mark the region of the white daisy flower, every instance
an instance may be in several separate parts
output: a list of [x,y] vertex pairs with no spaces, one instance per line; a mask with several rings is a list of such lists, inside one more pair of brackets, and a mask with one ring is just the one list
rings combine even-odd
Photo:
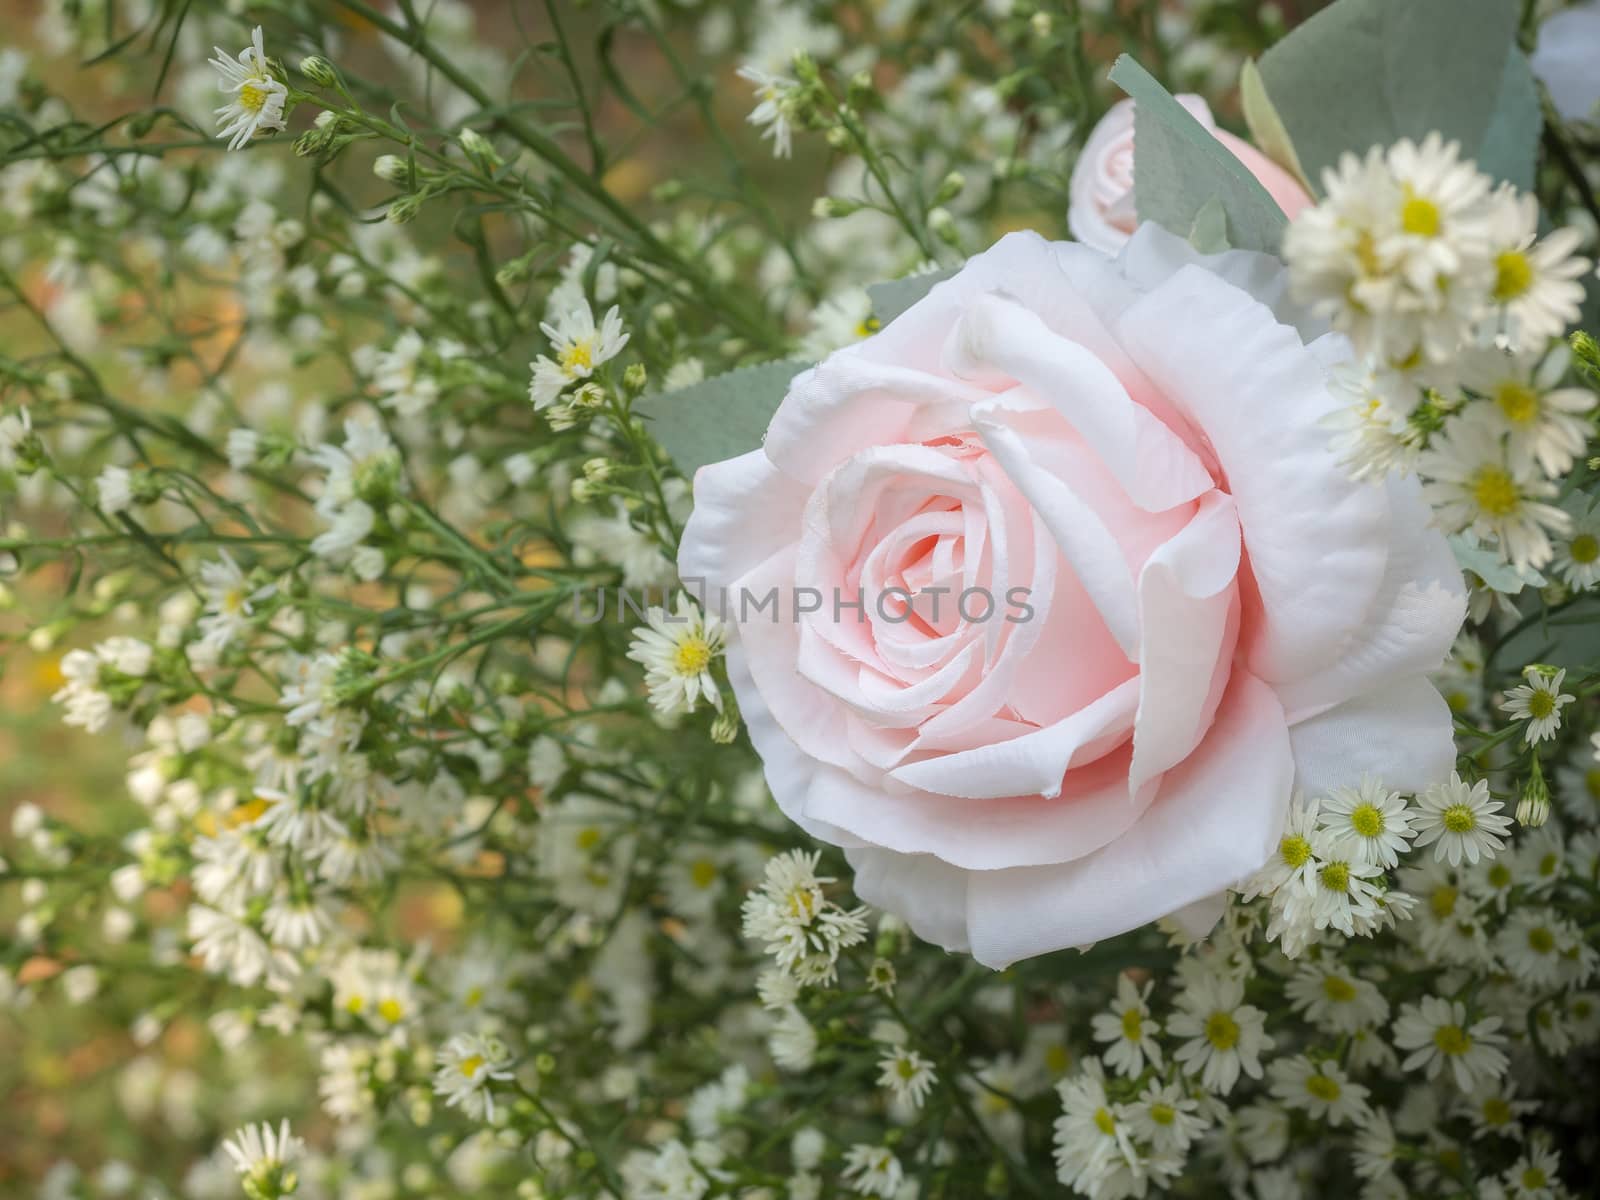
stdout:
[[1381,873],[1380,865],[1354,856],[1325,831],[1319,830],[1313,841],[1315,867],[1306,884],[1311,893],[1313,927],[1318,930],[1332,927],[1348,935],[1355,933],[1355,919],[1371,920],[1377,916],[1376,901],[1380,891],[1368,880]]
[[1437,522],[1448,534],[1469,530],[1480,537],[1497,539],[1507,560],[1516,568],[1540,568],[1552,557],[1551,535],[1564,535],[1570,527],[1570,515],[1548,502],[1557,495],[1557,488],[1528,462],[1512,458],[1500,425],[1496,419],[1475,406],[1450,420],[1419,459],[1418,470],[1425,476],[1424,495],[1434,509]]
[[1357,976],[1325,956],[1324,961],[1302,964],[1284,987],[1293,1009],[1319,1028],[1332,1032],[1347,1034],[1361,1028],[1379,1026],[1386,1022],[1390,1011],[1388,1002],[1374,984]]
[[1535,355],[1512,355],[1489,347],[1464,354],[1459,362],[1459,374],[1466,385],[1490,402],[1487,409],[1506,436],[1510,457],[1519,470],[1535,463],[1552,480],[1565,474],[1585,449],[1592,429],[1587,414],[1595,407],[1595,395],[1583,387],[1558,387],[1567,370],[1571,353],[1560,344],[1540,361]]
[[1590,261],[1574,253],[1584,239],[1581,230],[1561,227],[1538,241],[1538,197],[1503,185],[1493,200],[1489,231],[1491,260],[1494,270],[1491,298],[1500,311],[1501,324],[1514,347],[1531,349],[1561,335],[1580,315],[1585,290],[1579,280],[1591,267]]
[[1422,293],[1445,286],[1480,256],[1487,230],[1483,203],[1492,181],[1470,162],[1460,161],[1458,142],[1445,143],[1437,132],[1429,132],[1420,146],[1406,139],[1395,144],[1387,154],[1388,167],[1399,188],[1397,220],[1380,243],[1378,253],[1392,262],[1413,288]]
[[1162,1084],[1152,1081],[1127,1110],[1127,1120],[1134,1137],[1148,1144],[1154,1155],[1184,1155],[1188,1149],[1208,1128],[1208,1121],[1199,1114],[1199,1101],[1187,1095],[1180,1083]]
[[1202,1086],[1219,1095],[1228,1095],[1242,1073],[1258,1080],[1263,1075],[1259,1056],[1273,1047],[1275,1041],[1264,1032],[1265,1015],[1261,1010],[1243,1003],[1243,981],[1209,972],[1191,981],[1177,1001],[1177,1009],[1168,1021],[1168,1033],[1188,1040],[1175,1051],[1175,1058],[1190,1074],[1199,1073]]
[[1566,536],[1556,542],[1552,566],[1555,572],[1569,588],[1576,590],[1590,590],[1600,585],[1600,505],[1589,505],[1578,511]]
[[904,1179],[904,1171],[898,1159],[889,1148],[877,1145],[857,1144],[850,1147],[845,1153],[842,1177],[857,1194],[890,1200],[897,1195]]
[[674,614],[669,616],[664,608],[652,607],[647,614],[647,625],[635,631],[627,657],[644,666],[652,705],[663,715],[692,711],[703,696],[720,712],[722,706],[721,695],[711,669],[716,657],[722,652],[725,635],[723,622],[711,613],[702,613],[687,596],[680,593]]
[[1466,1113],[1478,1137],[1497,1136],[1518,1138],[1522,1136],[1521,1118],[1538,1111],[1539,1106],[1536,1102],[1516,1099],[1517,1085],[1511,1078],[1483,1084],[1465,1099]]
[[1154,981],[1147,981],[1141,990],[1126,973],[1118,977],[1117,997],[1111,1002],[1111,1012],[1095,1014],[1091,1022],[1094,1040],[1111,1044],[1103,1053],[1104,1062],[1121,1075],[1131,1078],[1141,1073],[1147,1060],[1159,1070],[1162,1064],[1161,1050],[1155,1039],[1161,1031],[1160,1024],[1151,1019],[1147,1001]]
[[1491,858],[1505,846],[1504,839],[1512,822],[1500,814],[1504,804],[1490,798],[1488,782],[1480,779],[1470,786],[1454,771],[1449,781],[1431,786],[1417,798],[1417,808],[1412,819],[1418,848],[1435,843],[1435,861],[1447,859],[1452,866],[1458,866],[1464,858],[1470,863],[1476,863],[1480,857]]
[[268,1124],[248,1125],[238,1130],[222,1144],[222,1149],[242,1179],[242,1185],[247,1193],[262,1200],[274,1200],[291,1195],[297,1188],[296,1164],[304,1157],[306,1148],[303,1140],[291,1133],[289,1122],[284,1120],[276,1131]]
[[764,129],[763,138],[772,140],[774,157],[789,158],[792,145],[792,122],[794,114],[794,100],[799,86],[796,80],[769,72],[753,65],[745,65],[737,71],[739,77],[755,86],[758,103],[748,118],[749,123]]
[[238,150],[262,130],[272,131],[285,129],[284,108],[288,93],[286,86],[273,76],[264,52],[262,29],[258,25],[252,32],[252,43],[239,52],[235,60],[219,47],[214,47],[215,56],[209,63],[219,72],[218,89],[231,96],[228,102],[216,110],[221,128],[216,136],[229,139],[229,150]]
[[916,1051],[899,1045],[880,1058],[878,1082],[880,1086],[890,1091],[896,1101],[914,1108],[921,1107],[937,1078],[934,1064]]
[[456,1034],[437,1051],[433,1091],[444,1097],[448,1106],[461,1108],[468,1116],[478,1120],[493,1120],[494,1110],[491,1082],[512,1079],[510,1050],[496,1037],[479,1034]]
[[1338,1063],[1330,1060],[1312,1062],[1305,1054],[1276,1060],[1271,1067],[1271,1093],[1287,1107],[1299,1110],[1336,1126],[1358,1119],[1367,1111],[1368,1088],[1351,1081]]
[[555,357],[541,356],[530,365],[532,376],[528,394],[538,411],[549,407],[569,384],[589,378],[596,367],[616,356],[628,344],[629,336],[623,329],[619,307],[611,306],[597,326],[587,297],[578,296],[572,307],[553,321],[541,324],[541,329],[550,341]]
[[1499,1177],[1508,1200],[1557,1200],[1569,1194],[1562,1186],[1559,1176],[1559,1154],[1546,1144],[1540,1142],[1529,1146],[1527,1151]]
[[1499,1017],[1487,1017],[1469,1025],[1465,1004],[1429,995],[1418,1004],[1404,1004],[1394,1026],[1393,1035],[1397,1049],[1411,1052],[1402,1064],[1405,1071],[1423,1067],[1428,1079],[1436,1078],[1447,1064],[1460,1091],[1469,1093],[1482,1083],[1499,1078],[1506,1070],[1507,1058],[1499,1048],[1505,1041],[1505,1036],[1497,1031],[1502,1023]]
[[1494,948],[1508,971],[1517,979],[1537,989],[1546,989],[1556,984],[1561,975],[1564,956],[1575,949],[1578,938],[1572,926],[1549,909],[1522,907],[1513,911],[1494,942]]
[[1351,1151],[1355,1171],[1363,1180],[1372,1181],[1392,1178],[1394,1165],[1398,1155],[1398,1141],[1389,1114],[1382,1109],[1368,1109],[1357,1121],[1359,1128],[1352,1136]]
[[1248,901],[1258,896],[1274,894],[1292,883],[1303,883],[1313,868],[1312,838],[1317,829],[1320,806],[1318,800],[1297,796],[1292,798],[1284,831],[1274,854],[1240,889],[1241,898]]
[[1332,849],[1361,861],[1388,868],[1397,864],[1399,854],[1407,849],[1411,836],[1411,816],[1404,798],[1373,779],[1363,778],[1358,787],[1335,789],[1322,799],[1318,819]]
[[1565,675],[1565,669],[1558,669],[1553,676],[1531,668],[1524,672],[1525,683],[1508,691],[1500,707],[1514,719],[1529,721],[1524,734],[1526,742],[1529,746],[1554,738],[1561,725],[1561,709],[1576,697],[1560,691]]

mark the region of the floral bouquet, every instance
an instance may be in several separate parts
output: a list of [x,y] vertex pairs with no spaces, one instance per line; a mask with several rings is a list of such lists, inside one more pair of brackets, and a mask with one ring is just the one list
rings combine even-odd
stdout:
[[0,730],[9,836],[0,843],[0,1195],[362,1200],[913,1200],[1064,1196],[1537,1200],[1595,1194],[1600,1030],[1600,278],[1600,7],[1535,0],[1069,0],[542,0],[270,0],[230,5],[58,0],[7,8],[16,43],[0,52]]

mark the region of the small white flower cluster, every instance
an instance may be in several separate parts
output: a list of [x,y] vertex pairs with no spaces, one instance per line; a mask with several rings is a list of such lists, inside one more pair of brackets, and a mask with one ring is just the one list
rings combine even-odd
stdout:
[[1355,787],[1338,789],[1319,799],[1294,798],[1279,846],[1263,868],[1239,889],[1242,900],[1269,897],[1271,918],[1266,936],[1279,942],[1285,955],[1297,958],[1327,930],[1365,938],[1410,916],[1416,898],[1390,885],[1387,874],[1411,847],[1435,844],[1435,859],[1448,859],[1452,865],[1493,858],[1511,821],[1499,813],[1503,805],[1490,799],[1486,780],[1470,785],[1454,774],[1449,782],[1432,786],[1409,806],[1404,797],[1368,777]]
[[724,649],[725,625],[715,614],[699,610],[686,594],[680,593],[673,610],[653,606],[646,613],[646,625],[634,631],[627,657],[645,667],[645,681],[653,707],[665,717],[693,711],[702,697],[720,712],[722,708],[722,693],[713,673],[714,662]]
[[1573,227],[1539,236],[1536,198],[1492,181],[1434,133],[1418,145],[1405,140],[1358,158],[1348,153],[1324,178],[1325,197],[1293,220],[1282,245],[1294,296],[1351,337],[1358,359],[1338,377],[1351,402],[1331,419],[1336,445],[1356,477],[1380,477],[1394,470],[1419,472],[1441,527],[1486,542],[1523,577],[1552,560],[1563,538],[1564,572],[1573,586],[1593,586],[1592,556],[1574,535],[1574,520],[1589,521],[1587,508],[1574,513],[1556,503],[1559,482],[1586,448],[1595,396],[1585,388],[1564,386],[1571,355],[1550,345],[1579,314],[1590,261],[1576,253],[1584,235]]

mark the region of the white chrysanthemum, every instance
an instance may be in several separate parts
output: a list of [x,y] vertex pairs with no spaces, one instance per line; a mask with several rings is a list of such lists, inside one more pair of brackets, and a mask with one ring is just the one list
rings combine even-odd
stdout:
[[1424,1067],[1428,1079],[1435,1078],[1447,1064],[1458,1087],[1464,1092],[1471,1092],[1482,1083],[1499,1078],[1506,1071],[1507,1058],[1499,1048],[1506,1037],[1497,1031],[1502,1023],[1499,1017],[1488,1017],[1473,1023],[1468,1022],[1466,1006],[1461,1002],[1428,995],[1419,1004],[1404,1004],[1393,1028],[1394,1042],[1401,1051],[1412,1051],[1401,1065],[1407,1070]]
[[1135,1138],[1149,1145],[1152,1153],[1159,1156],[1187,1154],[1188,1148],[1206,1131],[1209,1122],[1199,1113],[1200,1102],[1187,1094],[1181,1084],[1151,1082],[1126,1112],[1128,1123]]
[[1433,785],[1418,796],[1412,822],[1418,848],[1436,843],[1434,858],[1458,866],[1464,858],[1470,863],[1476,863],[1480,857],[1491,858],[1505,846],[1504,838],[1510,827],[1510,818],[1500,815],[1504,804],[1490,798],[1488,782],[1481,779],[1469,785],[1453,772],[1449,781]]
[[1497,539],[1506,559],[1516,568],[1539,568],[1552,558],[1551,535],[1564,535],[1571,526],[1568,514],[1547,501],[1555,497],[1558,489],[1528,462],[1516,460],[1509,453],[1503,431],[1492,416],[1475,407],[1452,419],[1419,459],[1418,470],[1427,478],[1423,493],[1434,509],[1437,521],[1448,533],[1469,530],[1480,537]]
[[1532,745],[1554,738],[1561,725],[1561,708],[1575,700],[1575,695],[1561,692],[1566,669],[1558,669],[1553,676],[1529,668],[1524,674],[1526,682],[1508,691],[1500,707],[1514,719],[1528,721],[1524,736],[1527,744]]
[[306,1147],[302,1139],[292,1134],[286,1119],[276,1131],[268,1124],[248,1125],[238,1130],[222,1144],[222,1149],[240,1176],[247,1192],[258,1200],[273,1200],[291,1195],[297,1188],[296,1164],[304,1157]]
[[1168,1019],[1168,1032],[1174,1036],[1188,1039],[1175,1052],[1176,1061],[1189,1073],[1199,1073],[1202,1086],[1219,1095],[1228,1095],[1241,1073],[1258,1080],[1262,1074],[1260,1055],[1273,1047],[1275,1041],[1264,1032],[1265,1014],[1258,1008],[1243,1003],[1244,990],[1242,981],[1208,972],[1190,981],[1178,1000],[1176,1012]]
[[1319,962],[1302,964],[1285,986],[1285,992],[1293,1009],[1319,1028],[1335,1033],[1350,1034],[1361,1028],[1381,1026],[1388,1018],[1389,1004],[1376,986],[1342,967],[1328,956]]
[[1111,1043],[1101,1057],[1118,1074],[1131,1078],[1141,1073],[1147,1060],[1160,1070],[1162,1063],[1161,1049],[1155,1038],[1161,1031],[1161,1026],[1151,1018],[1148,999],[1154,981],[1147,981],[1141,989],[1126,973],[1118,977],[1117,997],[1112,1001],[1110,1013],[1097,1013],[1090,1022],[1095,1041]]
[[619,308],[613,305],[604,315],[597,327],[588,298],[579,295],[572,306],[551,322],[541,323],[541,329],[550,341],[554,357],[541,356],[530,365],[532,376],[528,394],[538,411],[549,407],[569,384],[589,378],[597,367],[614,357],[626,346],[630,335],[624,331]]
[[1335,789],[1322,799],[1318,819],[1333,848],[1360,861],[1390,867],[1397,865],[1399,854],[1407,849],[1412,835],[1410,813],[1404,798],[1372,778],[1364,778],[1357,787]]
[[1132,1194],[1118,1189],[1116,1184],[1131,1182],[1140,1160],[1132,1142],[1131,1124],[1121,1106],[1113,1103],[1106,1094],[1103,1070],[1097,1059],[1086,1060],[1082,1070],[1056,1085],[1063,1109],[1053,1126],[1053,1141],[1058,1180],[1082,1194],[1096,1195],[1103,1187],[1115,1195]]
[[799,86],[796,81],[752,65],[745,65],[738,70],[737,75],[755,87],[758,103],[747,119],[752,124],[763,129],[763,138],[772,140],[774,157],[789,158],[792,146],[793,99]]
[[842,1177],[857,1194],[891,1200],[899,1193],[904,1177],[903,1167],[891,1149],[883,1146],[863,1144],[857,1144],[850,1147],[845,1154]]
[[1328,1060],[1313,1062],[1303,1054],[1274,1061],[1270,1073],[1272,1094],[1287,1107],[1299,1110],[1336,1126],[1361,1118],[1367,1110],[1368,1088],[1352,1081],[1336,1061]]
[[879,1060],[878,1085],[890,1091],[896,1101],[914,1108],[920,1108],[937,1078],[933,1063],[914,1050],[901,1046],[892,1049]]
[[217,137],[230,139],[229,150],[237,150],[263,130],[281,130],[285,128],[284,108],[288,93],[285,85],[273,76],[264,52],[262,29],[258,25],[252,32],[252,42],[233,59],[219,47],[214,47],[215,56],[209,63],[219,72],[218,89],[231,97],[226,104],[216,109],[220,128]]
[[1568,367],[1571,354],[1562,345],[1540,359],[1532,355],[1511,355],[1495,349],[1480,349],[1462,356],[1459,365],[1461,379],[1491,404],[1487,410],[1506,436],[1511,461],[1520,470],[1534,463],[1552,480],[1565,474],[1584,451],[1590,432],[1589,412],[1595,407],[1595,395],[1584,388],[1558,386]]
[[437,1051],[433,1091],[444,1097],[448,1106],[461,1108],[468,1116],[478,1120],[492,1120],[494,1111],[491,1082],[512,1079],[510,1052],[498,1038],[479,1034],[457,1034],[450,1039]]
[[652,705],[664,715],[692,711],[702,697],[720,711],[722,706],[721,695],[711,667],[723,648],[725,633],[723,622],[713,614],[701,612],[685,595],[679,594],[674,616],[655,606],[647,612],[647,625],[636,630],[627,657],[643,665]]
[[1298,214],[1285,233],[1283,249],[1294,295],[1351,337],[1360,353],[1389,364],[1448,360],[1477,313],[1487,280],[1485,197],[1489,181],[1474,168],[1458,160],[1458,148],[1432,135],[1420,146],[1405,140],[1390,148],[1374,147],[1362,158],[1347,152],[1335,167],[1324,172],[1324,200]]
[[763,943],[778,965],[811,982],[825,982],[832,975],[832,966],[841,950],[866,940],[865,909],[845,910],[825,898],[821,886],[834,880],[815,874],[820,853],[795,850],[769,859],[762,886],[748,895],[742,907],[743,936]]
[[1274,895],[1291,883],[1303,884],[1313,868],[1312,838],[1318,827],[1320,805],[1318,800],[1295,796],[1291,801],[1285,828],[1274,854],[1240,889],[1241,899],[1249,900],[1262,895]]
[[1583,241],[1583,232],[1574,228],[1560,228],[1536,241],[1539,215],[1537,198],[1532,193],[1519,193],[1506,184],[1494,197],[1489,236],[1494,275],[1490,297],[1499,310],[1502,328],[1515,348],[1536,349],[1560,334],[1580,315],[1585,290],[1579,280],[1591,267],[1590,261],[1574,253]]
[[1577,590],[1590,590],[1600,585],[1600,505],[1590,504],[1575,513],[1571,527],[1565,536],[1556,542],[1552,565],[1554,571],[1568,587]]

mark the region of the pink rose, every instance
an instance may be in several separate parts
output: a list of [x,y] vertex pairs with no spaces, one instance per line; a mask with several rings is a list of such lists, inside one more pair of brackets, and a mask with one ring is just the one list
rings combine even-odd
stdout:
[[[1202,259],[1180,239],[1148,224],[1114,261],[1086,247],[1012,233],[871,338],[842,350],[795,379],[759,450],[700,470],[678,564],[735,623],[728,672],[776,801],[806,831],[846,849],[861,898],[904,917],[922,937],[995,966],[1120,933],[1170,913],[1201,931],[1220,913],[1220,892],[1258,869],[1278,842],[1293,789],[1316,793],[1372,775],[1407,790],[1447,775],[1454,762],[1450,712],[1424,676],[1441,661],[1464,615],[1461,575],[1410,479],[1365,486],[1348,480],[1328,448],[1326,362],[1348,352],[1334,336],[1308,343],[1266,304],[1283,294],[1278,262],[1240,250]],[[912,619],[896,620],[904,593],[915,595]]]
[[[1134,101],[1126,99],[1114,105],[1095,127],[1075,165],[1070,182],[1069,227],[1075,239],[1111,255],[1117,252],[1137,227],[1133,190],[1134,144]],[[1312,200],[1298,180],[1250,144],[1218,127],[1205,100],[1198,95],[1182,94],[1175,97],[1261,183],[1290,220]]]

